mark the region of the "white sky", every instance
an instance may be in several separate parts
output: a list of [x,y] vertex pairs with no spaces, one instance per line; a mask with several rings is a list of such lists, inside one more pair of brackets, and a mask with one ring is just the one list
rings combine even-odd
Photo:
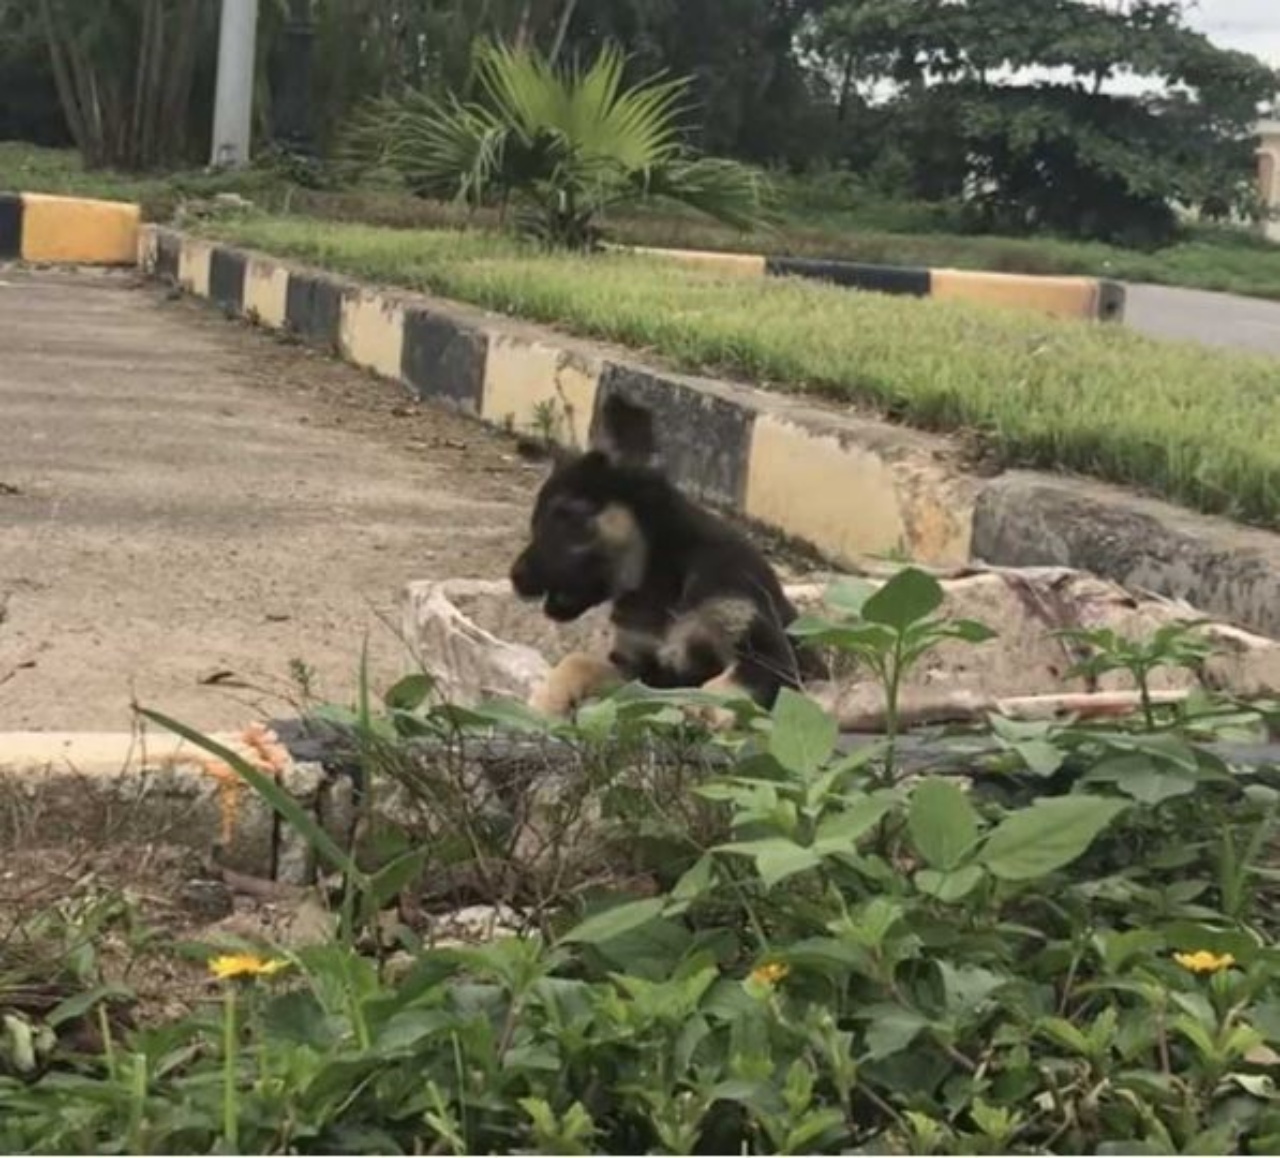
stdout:
[[1280,68],[1280,0],[1198,0],[1194,5],[1188,5],[1186,14],[1189,23],[1223,46],[1249,52]]
[[[1275,68],[1280,67],[1280,0],[1184,0],[1184,14],[1189,25],[1207,35],[1215,44],[1251,53]],[[1105,87],[1108,92],[1129,93],[1148,91],[1152,86],[1151,79],[1122,74],[1113,78]],[[1027,70],[1018,77],[1063,79],[1069,75],[1058,70]],[[1115,0],[1093,0],[1101,4],[1114,4]]]

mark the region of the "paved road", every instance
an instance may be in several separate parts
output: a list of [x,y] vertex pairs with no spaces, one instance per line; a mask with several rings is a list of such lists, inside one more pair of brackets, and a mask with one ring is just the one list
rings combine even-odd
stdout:
[[500,439],[461,417],[408,406],[398,387],[222,319],[209,309],[136,284],[130,276],[0,269],[0,730],[128,729],[131,691],[146,704],[204,728],[237,727],[297,695],[291,660],[313,669],[319,693],[350,702],[363,635],[368,630],[375,675],[385,681],[401,671],[405,656],[394,633],[397,598],[405,581],[439,575],[502,576],[516,547],[535,476]]
[[1128,285],[1124,318],[1131,328],[1155,338],[1189,340],[1215,346],[1280,355],[1280,303],[1220,293],[1147,285]]

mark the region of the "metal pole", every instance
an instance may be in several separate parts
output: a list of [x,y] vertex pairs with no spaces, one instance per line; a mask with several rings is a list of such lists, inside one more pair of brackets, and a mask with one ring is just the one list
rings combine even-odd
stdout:
[[259,0],[222,0],[211,166],[217,168],[242,166],[249,163],[255,70],[255,48]]

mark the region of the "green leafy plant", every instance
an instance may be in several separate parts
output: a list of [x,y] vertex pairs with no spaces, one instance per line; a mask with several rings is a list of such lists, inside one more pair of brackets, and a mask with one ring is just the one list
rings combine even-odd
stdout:
[[1150,679],[1152,673],[1161,667],[1184,668],[1198,671],[1213,652],[1212,643],[1193,634],[1208,621],[1195,620],[1161,626],[1147,641],[1131,640],[1110,629],[1069,629],[1056,632],[1059,638],[1087,651],[1085,657],[1075,664],[1068,675],[1083,676],[1092,680],[1111,672],[1124,671],[1133,678],[1141,697],[1144,720],[1148,729],[1156,727],[1156,715],[1151,694]]
[[877,678],[885,694],[886,739],[885,776],[891,781],[894,775],[894,743],[899,731],[900,694],[904,677],[936,646],[948,638],[978,644],[994,637],[992,630],[976,621],[947,619],[936,615],[945,597],[940,583],[928,573],[913,567],[904,567],[877,590],[862,582],[847,581],[831,587],[824,602],[835,612],[835,618],[803,616],[792,625],[789,632],[807,644],[830,647],[855,658]]
[[[223,984],[210,1006],[171,1023],[110,1030],[97,1051],[72,1052],[57,1023],[7,1030],[6,1049],[38,1064],[0,1076],[0,1147],[13,1152],[135,1152],[554,1153],[1259,1153],[1280,1145],[1280,953],[1273,836],[1279,798],[1273,768],[1228,766],[1178,717],[1155,728],[993,722],[1011,762],[886,777],[883,747],[845,748],[833,719],[808,697],[789,691],[708,750],[697,777],[664,783],[666,853],[637,886],[636,870],[549,898],[523,932],[472,946],[409,949],[393,971],[350,935],[329,944],[210,962]],[[374,700],[366,683],[354,708],[326,716],[351,728],[374,775],[409,749],[419,775],[453,743],[555,741],[593,754],[557,792],[601,802],[573,825],[630,825],[631,846],[652,839],[657,811],[637,807],[637,770],[699,741],[683,708],[700,696],[625,689],[588,705],[575,724],[549,724],[508,703],[469,709],[433,702],[431,681],[415,675]],[[928,577],[907,569],[867,597],[838,591],[844,614],[813,632],[868,666],[887,689],[938,641],[986,635],[943,619]],[[356,885],[356,921],[370,921],[389,894],[353,850],[317,848]],[[714,815],[706,826],[684,821],[670,799],[684,793]],[[289,823],[297,822],[291,802],[232,763]],[[217,754],[199,734],[151,714]],[[442,774],[423,796],[450,790]],[[596,846],[616,858],[624,842]]]
[[694,156],[681,141],[679,118],[688,83],[659,77],[628,87],[624,80],[625,58],[618,48],[606,45],[588,68],[554,65],[535,50],[482,42],[476,49],[476,77],[483,101],[463,101],[455,95],[441,101],[422,91],[380,100],[356,118],[345,144],[349,156],[382,162],[400,172],[413,189],[423,195],[460,200],[470,205],[513,204],[519,231],[556,247],[591,248],[598,239],[597,221],[606,211],[652,199],[690,206],[719,221],[747,230],[762,221],[764,189],[760,178],[738,162]]

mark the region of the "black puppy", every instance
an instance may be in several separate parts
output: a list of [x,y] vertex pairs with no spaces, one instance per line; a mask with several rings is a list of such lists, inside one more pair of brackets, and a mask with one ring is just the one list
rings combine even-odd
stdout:
[[600,436],[588,452],[561,459],[535,499],[530,541],[512,567],[511,582],[522,599],[540,599],[549,618],[567,623],[602,603],[611,602],[615,639],[608,661],[576,652],[563,659],[533,696],[530,705],[549,715],[566,715],[585,698],[613,683],[635,680],[654,688],[695,688],[741,692],[768,709],[782,687],[799,687],[803,662],[785,631],[797,614],[768,561],[738,531],[692,503],[651,463],[656,450],[651,413],[614,393],[604,403]]

